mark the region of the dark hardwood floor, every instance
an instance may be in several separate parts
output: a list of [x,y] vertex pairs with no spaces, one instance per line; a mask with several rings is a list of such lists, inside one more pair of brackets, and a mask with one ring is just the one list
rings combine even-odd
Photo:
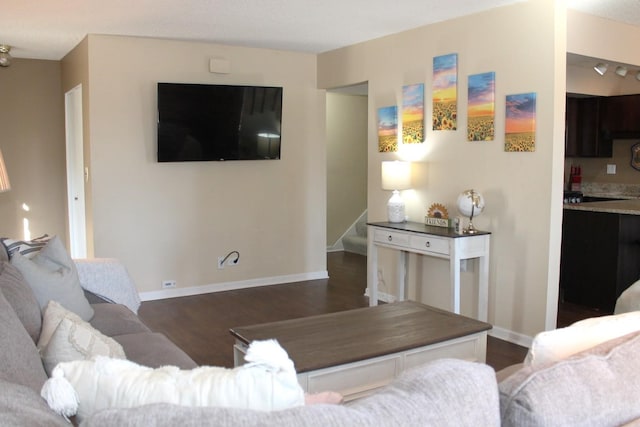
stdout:
[[[140,317],[151,329],[165,334],[192,357],[198,364],[233,367],[233,339],[228,330],[233,327],[256,324],[364,307],[368,306],[368,298],[364,296],[366,285],[366,257],[346,252],[328,253],[329,279],[317,280],[206,294],[202,295],[143,302],[139,312]],[[522,361],[527,352],[526,348],[489,336],[487,348],[487,363],[497,370]],[[561,302],[558,319],[559,327],[587,317],[606,314]]]

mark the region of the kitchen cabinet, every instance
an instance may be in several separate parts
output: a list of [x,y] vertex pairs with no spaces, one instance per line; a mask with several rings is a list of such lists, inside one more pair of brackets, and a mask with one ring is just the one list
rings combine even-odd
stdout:
[[560,279],[560,288],[565,301],[612,312],[617,298],[623,291],[640,278],[640,215],[633,215],[577,210],[564,209],[562,236]]
[[603,97],[566,97],[565,157],[612,157],[612,143],[611,139],[603,138],[600,129],[601,104]]
[[602,97],[600,104],[600,129],[604,138],[610,139],[623,138],[635,138],[640,136],[640,95],[624,95],[620,96]]

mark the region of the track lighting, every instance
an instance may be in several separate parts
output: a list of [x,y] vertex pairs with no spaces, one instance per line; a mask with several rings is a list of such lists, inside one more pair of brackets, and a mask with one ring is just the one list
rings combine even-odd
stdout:
[[625,77],[627,73],[627,68],[623,66],[617,66],[615,70],[615,74],[619,75],[617,76]]
[[603,75],[605,74],[608,68],[608,65],[604,63],[598,63],[594,68],[594,69],[598,74]]
[[7,67],[11,66],[12,58],[10,54],[11,46],[2,44],[0,44],[0,66],[3,67]]

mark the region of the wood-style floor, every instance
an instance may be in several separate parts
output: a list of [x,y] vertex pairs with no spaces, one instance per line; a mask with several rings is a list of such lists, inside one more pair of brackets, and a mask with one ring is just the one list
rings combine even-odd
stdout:
[[[327,263],[330,278],[287,284],[275,285],[161,300],[143,302],[138,315],[152,330],[164,333],[194,359],[197,364],[229,367],[233,366],[233,339],[228,329],[234,327],[302,317],[369,306],[368,298],[364,296],[366,285],[366,257],[346,252],[328,253]],[[521,362],[526,354],[526,348],[489,336],[487,348],[487,363],[496,370]],[[579,308],[575,308],[562,321],[573,321],[587,316]]]

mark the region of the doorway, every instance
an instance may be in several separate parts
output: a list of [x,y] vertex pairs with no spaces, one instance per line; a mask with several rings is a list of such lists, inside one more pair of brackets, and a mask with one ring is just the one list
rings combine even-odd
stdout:
[[65,121],[67,188],[67,200],[69,224],[69,250],[72,258],[87,258],[85,203],[84,183],[88,176],[88,169],[84,168],[83,137],[82,90],[82,84],[65,93]]
[[[368,83],[364,83],[328,90],[326,102],[327,177],[327,251],[336,251],[346,249],[342,242],[346,236],[353,237],[358,221],[366,220],[367,201],[368,163],[367,135],[368,129]],[[366,243],[364,243],[364,253],[366,253]]]

